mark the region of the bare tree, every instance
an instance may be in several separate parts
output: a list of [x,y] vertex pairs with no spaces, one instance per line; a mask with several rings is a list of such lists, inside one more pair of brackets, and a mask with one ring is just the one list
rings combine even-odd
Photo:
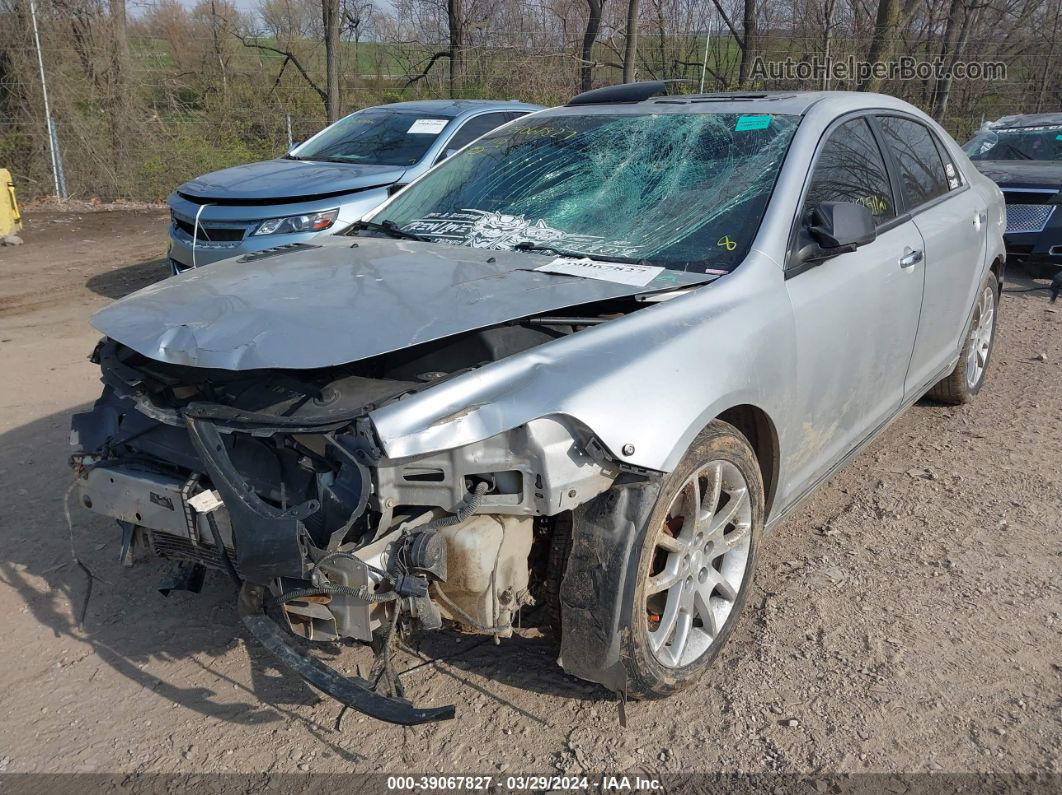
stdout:
[[582,40],[580,70],[580,90],[584,91],[591,90],[593,83],[593,69],[595,65],[593,50],[600,31],[604,0],[586,0],[588,8],[588,16],[585,30]]
[[744,45],[742,49],[742,56],[739,68],[739,81],[743,86],[747,82],[753,61],[758,52],[758,13],[757,0],[744,0],[743,15]]
[[451,97],[456,97],[462,86],[464,79],[465,53],[465,22],[463,14],[463,0],[447,0],[447,17],[449,33],[449,87]]
[[957,62],[963,58],[969,41],[972,29],[976,23],[980,10],[985,5],[965,0],[951,0],[947,25],[941,55],[941,59],[944,72],[937,80],[934,88],[933,101],[931,112],[934,117],[942,120],[947,110],[953,83],[953,71]]
[[623,83],[634,82],[636,77],[636,65],[638,34],[639,0],[628,0],[628,4],[626,20],[623,62]]
[[[910,18],[919,0],[879,0],[877,10],[873,35],[866,59],[872,65],[887,60],[892,54],[901,24]],[[879,91],[883,79],[871,69],[857,88],[861,91]]]
[[325,102],[327,119],[329,123],[337,121],[340,116],[339,60],[340,34],[342,19],[340,8],[340,0],[322,0],[323,23],[326,60]]
[[[52,107],[61,140],[67,181],[73,195],[157,199],[183,179],[232,164],[279,155],[287,144],[287,117],[302,138],[342,112],[356,94],[358,106],[409,98],[452,96],[517,97],[546,104],[569,98],[574,82],[583,88],[624,80],[691,77],[719,90],[749,84],[758,55],[805,60],[815,55],[889,62],[899,50],[922,59],[941,59],[943,74],[920,80],[831,81],[830,88],[882,89],[932,112],[959,139],[971,134],[984,118],[1049,109],[1062,104],[1062,82],[1057,79],[1062,32],[1062,2],[1054,0],[601,0],[252,0],[256,14],[242,14],[230,0],[152,0],[134,13],[130,0],[36,0]],[[43,108],[26,0],[0,0],[0,159],[13,167],[27,199],[40,194],[51,180]],[[1006,80],[959,80],[958,61],[1002,62],[1008,70]],[[764,79],[765,89],[820,89],[822,80]],[[721,19],[722,32],[704,40],[709,20]],[[326,10],[337,23],[326,34]]]
[[109,110],[112,147],[112,159],[116,181],[118,175],[124,172],[124,167],[127,144],[129,140],[128,127],[130,113],[129,80],[129,48],[127,32],[126,0],[110,0],[109,5],[112,42],[112,60],[110,86]]
[[210,0],[210,17],[211,39],[213,54],[218,63],[221,80],[223,97],[227,92],[227,85],[226,66],[221,39],[221,32],[223,25],[222,20],[218,13],[218,7],[217,0]]
[[758,42],[758,9],[757,0],[743,0],[742,11],[742,25],[740,30],[719,0],[711,0],[721,18],[740,49],[741,53],[738,76],[738,82],[743,85],[747,82],[757,52]]

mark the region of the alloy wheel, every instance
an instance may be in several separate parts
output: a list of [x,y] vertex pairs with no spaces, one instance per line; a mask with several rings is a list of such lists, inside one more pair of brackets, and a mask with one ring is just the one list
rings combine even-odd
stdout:
[[663,523],[657,530],[645,590],[649,648],[657,661],[670,669],[690,665],[708,651],[733,610],[745,578],[751,543],[752,509],[748,483],[738,467],[729,461],[717,460],[703,465],[690,475],[674,498]]
[[991,345],[994,328],[995,302],[995,293],[991,286],[986,286],[979,297],[971,326],[970,337],[971,344],[968,355],[966,371],[967,384],[970,389],[975,389],[983,377],[987,362]]

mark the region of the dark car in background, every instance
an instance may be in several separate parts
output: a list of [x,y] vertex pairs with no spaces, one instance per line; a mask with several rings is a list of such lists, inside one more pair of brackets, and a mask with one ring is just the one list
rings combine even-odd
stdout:
[[1033,276],[1051,277],[1062,268],[1062,175],[1062,113],[1010,115],[986,125],[963,148],[978,169],[998,184],[1005,197],[1007,216],[1005,241],[1009,262],[1023,264]]
[[317,236],[339,233],[384,201],[395,186],[409,183],[442,160],[494,128],[543,108],[515,101],[465,100],[427,100],[368,107],[340,119],[278,159],[241,165],[206,174],[181,185],[167,200],[171,210],[169,259],[172,273],[248,253],[307,241]]

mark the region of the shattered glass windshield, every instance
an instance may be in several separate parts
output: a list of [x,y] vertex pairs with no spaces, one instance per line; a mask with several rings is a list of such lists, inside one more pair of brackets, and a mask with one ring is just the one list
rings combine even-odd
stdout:
[[454,116],[444,113],[430,113],[371,108],[353,114],[336,122],[296,149],[288,156],[293,159],[346,163],[410,166],[419,161]]
[[962,147],[972,161],[1001,160],[1023,160],[1062,161],[1062,124],[1018,128],[1006,128],[984,129]]
[[518,121],[480,139],[402,193],[372,218],[375,223],[393,222],[400,229],[437,242],[491,249],[552,249],[565,255],[647,263],[679,270],[729,270],[743,259],[759,226],[777,174],[799,120],[797,116],[706,113],[667,113],[659,114],[539,115]]

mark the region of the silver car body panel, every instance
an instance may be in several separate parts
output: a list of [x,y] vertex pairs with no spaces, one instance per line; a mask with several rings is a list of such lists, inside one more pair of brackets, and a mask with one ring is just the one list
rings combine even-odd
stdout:
[[714,275],[665,272],[644,287],[535,271],[557,257],[535,253],[481,250],[404,240],[331,237],[310,248],[247,260],[230,260],[209,269],[186,272],[123,298],[94,315],[91,321],[98,330],[149,357],[174,364],[234,370],[273,368],[309,369],[347,363],[451,335],[585,303],[703,283]]
[[[768,419],[778,456],[772,518],[794,503],[956,360],[970,315],[973,292],[992,262],[1003,258],[1001,194],[934,122],[903,101],[879,95],[840,92],[796,95],[756,104],[756,111],[803,114],[749,255],[733,272],[685,294],[445,380],[373,411],[370,416],[387,458],[400,461],[474,444],[543,417],[569,418],[595,437],[620,464],[666,472],[673,469],[697,433],[713,418],[736,406],[752,406]],[[311,251],[245,264],[232,262],[152,286],[101,311],[92,321],[102,332],[154,359],[210,367],[324,367],[490,324],[610,297],[634,294],[638,290],[606,282],[530,273],[532,255],[360,238],[357,253],[340,240]],[[786,270],[791,234],[819,145],[838,117],[867,112],[900,113],[916,118],[937,131],[967,183],[936,206],[970,215],[968,231],[926,247],[931,260],[907,272],[896,261],[938,222],[920,207],[871,245],[794,275]],[[745,112],[749,105],[731,101],[688,103],[659,100],[652,113]],[[641,105],[554,109],[555,114],[647,112]],[[907,373],[915,351],[925,360],[917,373]],[[928,316],[926,310],[947,315],[947,323]],[[975,209],[983,226],[974,230]]]

